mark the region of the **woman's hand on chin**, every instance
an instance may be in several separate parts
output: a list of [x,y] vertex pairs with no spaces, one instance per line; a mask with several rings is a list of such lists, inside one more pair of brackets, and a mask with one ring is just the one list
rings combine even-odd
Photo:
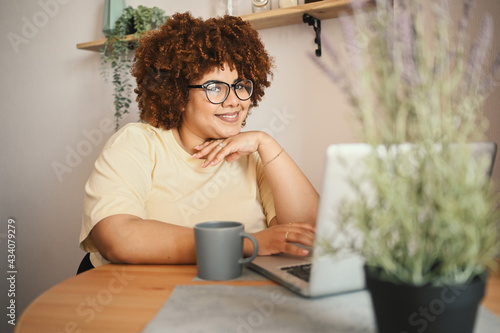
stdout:
[[271,137],[264,132],[256,131],[250,131],[248,132],[242,132],[234,136],[222,139],[213,140],[209,140],[193,148],[197,152],[191,156],[195,158],[200,159],[205,158],[205,162],[200,166],[204,167],[217,165],[219,163],[224,159],[229,162],[233,162],[243,156],[248,155],[258,150],[261,144]]

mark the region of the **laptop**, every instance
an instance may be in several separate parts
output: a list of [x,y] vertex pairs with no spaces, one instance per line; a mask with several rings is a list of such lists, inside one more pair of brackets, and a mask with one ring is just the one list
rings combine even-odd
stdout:
[[[327,148],[324,174],[316,226],[316,239],[309,255],[305,257],[283,254],[256,257],[247,267],[281,284],[297,294],[306,297],[318,297],[355,291],[365,289],[365,284],[363,268],[364,262],[363,257],[346,248],[333,255],[324,252],[326,242],[335,242],[336,248],[346,242],[361,240],[354,230],[341,230],[336,222],[338,218],[338,209],[343,201],[355,199],[355,193],[348,180],[363,174],[363,160],[372,152],[372,145],[361,143],[352,144],[337,144],[331,145]],[[494,142],[472,143],[472,154],[474,158],[489,157],[491,162],[487,174],[491,175],[497,147]],[[411,147],[407,143],[399,146],[405,149]],[[382,146],[380,151],[385,154],[385,150]],[[371,191],[368,187],[364,191]]]

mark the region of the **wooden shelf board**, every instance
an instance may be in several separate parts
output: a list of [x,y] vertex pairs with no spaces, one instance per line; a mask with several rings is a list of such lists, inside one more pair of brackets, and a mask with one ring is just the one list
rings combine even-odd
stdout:
[[255,29],[264,29],[296,24],[303,23],[302,16],[306,13],[321,20],[333,18],[337,17],[343,11],[348,12],[351,10],[350,5],[350,0],[325,0],[316,2],[292,7],[286,8],[282,8],[274,10],[240,16],[242,19],[250,22]]
[[[80,49],[98,52],[100,52],[101,48],[105,45],[107,39],[103,38],[98,40],[89,42],[81,43],[77,44],[77,48]],[[135,35],[131,34],[132,35],[128,35],[123,38],[127,41],[133,42],[136,41]]]
[[[351,0],[324,0],[320,1],[292,7],[272,10],[259,13],[250,14],[241,16],[243,20],[250,22],[255,29],[265,29],[289,25],[303,23],[302,16],[306,13],[321,20],[339,17],[340,13],[344,12],[349,13],[352,11],[350,5]],[[77,48],[85,50],[95,51],[99,52],[106,42],[105,38],[94,41],[77,44]],[[129,41],[136,41],[134,35],[128,35],[124,38]],[[374,3],[374,0],[362,0],[366,4]]]

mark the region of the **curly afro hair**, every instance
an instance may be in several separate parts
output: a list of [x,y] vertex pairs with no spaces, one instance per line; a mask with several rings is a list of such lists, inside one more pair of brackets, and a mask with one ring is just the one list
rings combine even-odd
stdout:
[[256,30],[247,22],[238,17],[228,16],[207,19],[195,18],[189,13],[178,13],[169,18],[159,29],[148,32],[140,41],[140,45],[136,50],[131,72],[136,79],[137,85],[136,90],[141,120],[159,128],[168,129],[180,126],[182,119],[182,113],[188,101],[188,86],[193,80],[197,80],[217,67],[223,68],[225,62],[232,70],[236,69],[240,78],[254,80],[254,92],[251,98],[251,106],[257,106],[264,95],[264,88],[271,86],[268,77],[272,75],[273,60],[265,49]]

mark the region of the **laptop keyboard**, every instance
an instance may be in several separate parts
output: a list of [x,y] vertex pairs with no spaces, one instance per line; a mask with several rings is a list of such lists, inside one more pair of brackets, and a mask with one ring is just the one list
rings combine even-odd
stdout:
[[293,266],[283,267],[280,269],[283,270],[290,274],[291,274],[307,282],[309,282],[311,267],[311,263],[306,264],[298,265]]

